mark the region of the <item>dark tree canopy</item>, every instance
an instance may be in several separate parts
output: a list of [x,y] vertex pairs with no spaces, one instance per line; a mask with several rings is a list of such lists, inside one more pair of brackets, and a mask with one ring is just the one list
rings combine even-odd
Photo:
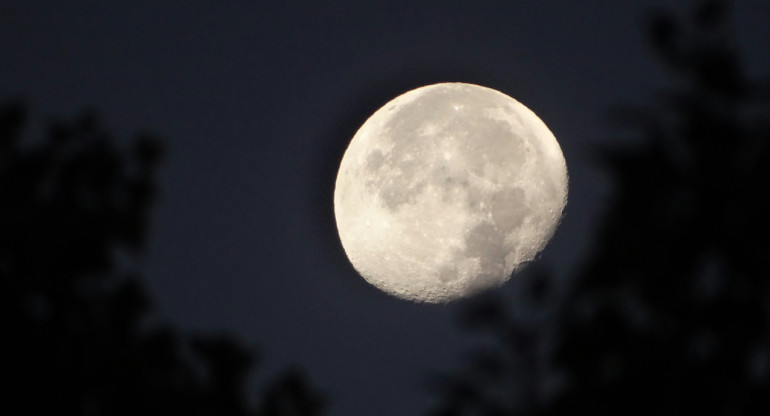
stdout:
[[309,385],[300,371],[289,372],[273,380],[261,396],[247,393],[247,378],[256,360],[253,350],[227,335],[192,335],[148,322],[151,303],[144,290],[133,260],[139,254],[146,240],[149,212],[156,192],[154,184],[157,167],[163,153],[159,139],[149,134],[138,134],[125,145],[108,133],[94,114],[87,114],[71,122],[53,122],[42,140],[29,142],[23,139],[26,122],[25,107],[17,103],[0,108],[0,289],[4,343],[7,349],[2,358],[2,372],[10,397],[0,414],[161,415],[318,415],[324,407],[322,397]]
[[[653,49],[676,78],[678,87],[663,94],[659,102],[646,108],[618,108],[611,115],[642,138],[643,146],[603,151],[603,160],[615,178],[615,191],[592,254],[575,274],[575,282],[551,323],[539,329],[508,316],[499,302],[481,302],[465,311],[473,327],[488,329],[498,341],[498,348],[482,350],[466,370],[442,380],[442,402],[433,415],[552,415],[581,414],[606,415],[770,415],[770,177],[770,90],[748,77],[728,31],[726,3],[719,1],[702,1],[684,18],[664,11],[650,14],[648,30]],[[553,346],[545,360],[538,355],[544,344]],[[555,382],[545,383],[545,373],[552,375]]]

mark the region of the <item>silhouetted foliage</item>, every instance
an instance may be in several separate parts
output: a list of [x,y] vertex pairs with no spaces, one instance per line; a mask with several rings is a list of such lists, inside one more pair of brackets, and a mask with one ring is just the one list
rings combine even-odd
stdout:
[[[617,415],[770,415],[770,190],[770,97],[760,84],[747,78],[726,26],[728,8],[724,2],[708,0],[697,5],[688,19],[660,11],[650,15],[650,38],[654,49],[682,83],[654,106],[642,109],[620,109],[612,115],[641,134],[644,146],[603,152],[605,162],[614,175],[616,192],[599,233],[597,246],[580,270],[554,321],[538,329],[509,317],[498,304],[485,302],[465,312],[495,336],[499,349],[484,349],[486,356],[440,388],[443,400],[433,415],[570,414]],[[530,362],[530,369],[510,366],[510,362]]]
[[124,147],[106,131],[94,114],[86,114],[72,122],[53,122],[42,142],[26,142],[23,137],[26,116],[24,106],[17,103],[0,108],[0,291],[5,352],[2,358],[2,375],[12,399],[4,404],[2,414],[162,415],[319,415],[324,404],[317,392],[308,385],[301,373],[295,372],[272,382],[256,404],[246,391],[247,377],[256,358],[251,349],[226,336],[193,336],[147,322],[151,303],[130,263],[145,244],[149,210],[155,196],[155,172],[163,152],[159,139],[149,134],[139,134]]

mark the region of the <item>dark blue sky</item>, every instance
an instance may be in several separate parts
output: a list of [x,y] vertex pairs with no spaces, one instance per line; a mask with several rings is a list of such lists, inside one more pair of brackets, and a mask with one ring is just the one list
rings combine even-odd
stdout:
[[[348,264],[336,234],[332,203],[334,180],[343,151],[360,124],[377,108],[400,93],[421,85],[445,81],[472,82],[501,90],[534,110],[554,132],[564,151],[570,175],[570,195],[565,220],[538,262],[552,268],[563,282],[591,244],[592,230],[611,184],[591,160],[598,145],[613,142],[604,116],[611,105],[649,103],[656,89],[666,85],[665,71],[651,57],[642,32],[644,10],[670,1],[389,1],[385,7],[362,1],[298,3],[257,1],[117,2],[75,1],[67,3],[6,0],[0,3],[0,100],[20,95],[28,101],[37,120],[74,115],[89,107],[101,112],[108,127],[123,137],[143,128],[165,137],[169,154],[161,173],[161,199],[154,213],[150,245],[139,265],[155,298],[160,318],[187,329],[231,331],[258,348],[264,360],[260,377],[290,365],[301,366],[332,401],[329,415],[418,415],[432,400],[424,385],[428,373],[461,364],[463,350],[478,341],[455,326],[456,306],[416,305],[385,296],[363,282]],[[770,58],[763,51],[770,42],[770,1],[735,1],[735,29],[755,74],[770,73]],[[518,287],[516,277],[498,293],[516,307]]]

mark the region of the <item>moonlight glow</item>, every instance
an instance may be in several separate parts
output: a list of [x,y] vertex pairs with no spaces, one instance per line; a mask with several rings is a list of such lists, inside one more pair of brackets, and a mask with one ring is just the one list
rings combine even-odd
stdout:
[[393,99],[371,116],[356,133],[343,157],[337,178],[334,199],[335,213],[341,242],[353,266],[371,284],[390,294],[413,301],[444,302],[504,284],[518,265],[532,259],[543,248],[558,226],[567,197],[567,170],[561,150],[552,133],[534,113],[512,98],[495,90],[471,84],[443,83],[418,88]]

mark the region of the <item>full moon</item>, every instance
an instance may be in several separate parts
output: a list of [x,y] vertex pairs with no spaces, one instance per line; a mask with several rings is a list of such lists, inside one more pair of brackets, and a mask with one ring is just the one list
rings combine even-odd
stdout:
[[342,159],[335,185],[334,208],[339,235],[344,249],[353,266],[366,281],[391,295],[412,301],[436,303],[446,302],[502,285],[519,265],[532,260],[548,242],[560,222],[567,198],[568,178],[565,160],[557,140],[544,123],[529,109],[514,99],[494,89],[466,83],[440,83],[411,90],[395,98],[374,113],[357,131]]

